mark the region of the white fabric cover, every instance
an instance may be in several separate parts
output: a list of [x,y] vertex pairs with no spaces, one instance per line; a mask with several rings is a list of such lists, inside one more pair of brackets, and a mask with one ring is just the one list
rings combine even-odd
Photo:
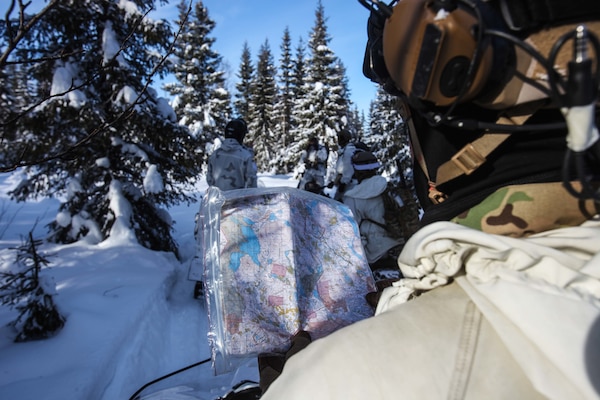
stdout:
[[[398,261],[405,278],[384,291],[375,317],[354,324],[315,342],[289,360],[280,376],[272,385],[262,399],[408,399],[441,398],[498,399],[509,398],[600,399],[600,222],[590,221],[579,227],[563,228],[520,239],[487,234],[447,222],[439,222],[423,228],[408,241]],[[411,300],[406,300],[421,291],[426,292]]]

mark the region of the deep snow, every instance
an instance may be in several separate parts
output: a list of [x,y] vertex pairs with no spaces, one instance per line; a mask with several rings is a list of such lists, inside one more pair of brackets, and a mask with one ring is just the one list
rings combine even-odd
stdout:
[[[197,186],[196,203],[179,205],[169,210],[175,222],[175,237],[180,246],[181,262],[172,254],[149,251],[124,236],[95,245],[80,243],[68,245],[44,244],[40,250],[52,264],[42,272],[55,278],[57,292],[54,299],[67,321],[60,333],[50,339],[24,343],[14,343],[15,329],[6,325],[17,317],[17,311],[6,306],[0,306],[0,399],[23,400],[66,400],[70,399],[101,400],[127,399],[143,385],[166,374],[210,357],[210,351],[207,338],[208,322],[203,302],[192,297],[194,282],[187,280],[189,263],[195,251],[193,232],[195,215],[207,184],[202,182]],[[14,247],[22,243],[22,239],[35,225],[34,238],[44,238],[45,224],[55,217],[59,201],[54,199],[17,204],[8,199],[6,193],[13,183],[9,175],[0,175],[0,270],[6,270],[14,261]],[[213,399],[225,393],[235,384],[245,379],[258,380],[256,362],[252,360],[233,373],[215,376],[209,362],[148,387],[142,394],[146,395],[160,389],[184,384],[193,387],[195,398]],[[297,181],[287,176],[264,176],[259,176],[259,186],[297,186]]]

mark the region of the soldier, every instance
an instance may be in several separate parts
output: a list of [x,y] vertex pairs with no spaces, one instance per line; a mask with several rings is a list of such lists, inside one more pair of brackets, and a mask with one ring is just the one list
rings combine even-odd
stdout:
[[319,143],[317,138],[313,136],[309,138],[306,148],[302,152],[300,158],[302,177],[299,182],[298,188],[321,194],[324,184],[324,180],[328,155],[327,148]]
[[346,129],[342,129],[337,132],[338,147],[338,157],[335,168],[336,175],[334,180],[327,185],[330,188],[336,187],[334,198],[339,201],[342,201],[344,192],[352,187],[357,182],[353,179],[354,169],[351,161],[354,154],[357,150],[356,146],[352,141],[352,134]]
[[218,148],[209,156],[206,180],[209,186],[216,186],[222,190],[227,190],[257,187],[257,168],[253,158],[253,152],[247,147],[243,145],[243,140],[247,132],[247,125],[243,119],[239,118],[233,120],[228,123],[225,129],[225,139],[219,148]]
[[[392,267],[397,273],[396,259],[404,242],[390,236],[387,225],[385,204],[383,197],[387,187],[387,179],[377,173],[381,165],[375,156],[369,151],[363,151],[355,154],[352,159],[357,185],[345,192],[343,201],[351,210],[358,225],[366,257],[377,281],[382,276],[388,277],[382,271],[387,271]],[[398,272],[394,277],[400,277]]]
[[415,186],[424,211],[421,229],[409,239],[397,260],[404,278],[384,290],[377,302],[376,316],[344,328],[314,342],[287,361],[283,370],[261,399],[304,399],[309,386],[311,399],[479,398],[492,399],[523,398],[600,398],[600,257],[600,222],[597,216],[600,146],[597,124],[600,2],[569,0],[488,1],[404,0],[387,4],[373,0],[358,0],[371,10],[368,27],[369,38],[363,72],[404,102],[403,118],[409,125],[415,164]]

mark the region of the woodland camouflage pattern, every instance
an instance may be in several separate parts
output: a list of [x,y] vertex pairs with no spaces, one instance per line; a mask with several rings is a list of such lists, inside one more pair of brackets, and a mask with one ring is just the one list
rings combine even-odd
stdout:
[[[450,221],[488,233],[516,237],[522,237],[549,230],[569,226],[578,226],[598,213],[598,206],[591,200],[581,201],[572,196],[563,188],[562,183],[541,183],[509,186],[499,189],[477,205],[454,218]],[[578,184],[573,182],[573,186],[577,189]]]

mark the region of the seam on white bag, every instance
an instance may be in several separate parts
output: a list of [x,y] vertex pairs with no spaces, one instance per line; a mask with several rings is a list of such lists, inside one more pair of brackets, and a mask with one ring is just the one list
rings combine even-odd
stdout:
[[467,304],[462,324],[454,370],[451,377],[448,395],[448,400],[453,400],[464,399],[472,367],[477,345],[481,323],[482,315],[476,305],[471,300]]

